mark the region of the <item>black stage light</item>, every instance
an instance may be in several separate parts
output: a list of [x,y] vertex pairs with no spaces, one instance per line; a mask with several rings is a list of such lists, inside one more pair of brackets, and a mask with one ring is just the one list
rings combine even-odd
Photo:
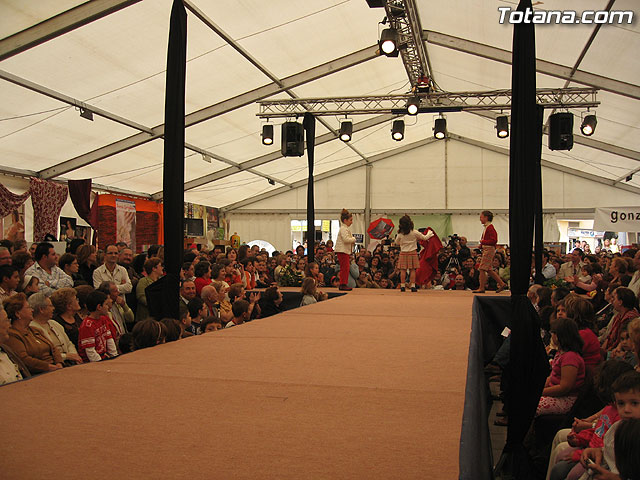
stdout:
[[385,55],[389,57],[398,57],[398,37],[396,29],[392,28],[387,28],[382,31],[380,38],[379,45],[381,52]]
[[274,129],[272,124],[264,124],[262,130],[262,143],[265,145],[272,145],[274,140]]
[[595,130],[597,123],[597,119],[595,115],[587,115],[583,120],[580,128],[583,135],[588,136],[592,136]]
[[497,134],[498,138],[507,138],[509,135],[509,124],[507,116],[498,116],[496,119],[496,126]]
[[344,142],[348,142],[351,140],[352,136],[353,129],[353,125],[352,121],[348,120],[346,120],[341,123],[340,130],[340,139]]
[[441,117],[436,119],[435,120],[433,129],[434,133],[434,137],[437,139],[444,139],[446,136],[447,131],[446,128],[446,119]]
[[392,126],[392,138],[396,141],[400,141],[404,139],[405,124],[403,120],[394,120]]
[[410,97],[407,103],[407,113],[410,115],[417,115],[418,113],[419,108],[420,104],[420,98],[418,97]]
[[82,107],[79,107],[81,117],[91,121],[93,121],[93,115],[92,111]]

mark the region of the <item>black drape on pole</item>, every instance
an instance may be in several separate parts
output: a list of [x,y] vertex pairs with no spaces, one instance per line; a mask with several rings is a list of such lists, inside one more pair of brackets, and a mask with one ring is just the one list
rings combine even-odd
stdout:
[[182,0],[174,0],[171,14],[167,63],[165,108],[163,191],[165,262],[166,275],[163,279],[164,300],[166,305],[165,314],[173,318],[179,319],[179,281],[183,255],[184,179],[185,99],[187,21],[186,11]]
[[[542,252],[544,248],[543,239],[542,189],[541,168],[541,155],[542,145],[540,142],[536,156],[536,161],[534,183],[534,188],[536,189],[535,208],[535,273],[536,271],[534,282],[537,284],[543,284],[545,279],[542,273]],[[539,122],[539,128],[542,129],[542,107],[538,106],[540,119]]]
[[315,244],[315,226],[314,191],[314,180],[313,176],[314,160],[315,136],[315,117],[311,114],[307,112],[304,116],[303,126],[305,130],[308,161],[307,207],[307,248],[308,262],[313,262],[315,254],[314,248]]
[[[536,190],[534,179],[541,146],[541,111],[536,104],[536,69],[534,24],[522,22],[514,25],[512,71],[512,109],[510,147],[510,178],[509,207],[511,259],[511,298],[512,316],[510,362],[504,373],[506,377],[505,401],[508,407],[509,421],[506,444],[501,464],[512,472],[516,478],[528,478],[530,474],[525,452],[522,443],[533,419],[538,401],[548,372],[548,364],[539,332],[539,318],[526,294],[529,286],[534,225]],[[518,7],[521,12],[532,8],[531,0],[521,0]]]

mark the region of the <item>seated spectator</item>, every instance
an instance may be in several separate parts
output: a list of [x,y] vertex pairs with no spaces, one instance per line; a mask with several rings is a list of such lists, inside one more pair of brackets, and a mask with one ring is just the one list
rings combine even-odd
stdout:
[[53,319],[54,308],[51,299],[40,292],[31,296],[28,301],[33,311],[33,319],[29,326],[38,330],[57,348],[61,355],[62,359],[67,365],[74,364],[83,363],[81,358],[78,354],[76,347],[66,334],[63,326]]
[[2,304],[0,302],[0,386],[18,381],[31,376],[27,367],[18,356],[6,343],[9,338],[9,329],[11,324]]
[[[625,479],[637,478],[638,469],[634,467],[634,477],[622,476],[612,476],[611,473],[618,474],[618,462],[624,471],[631,462],[629,457],[625,457],[626,451],[626,445],[619,448],[616,442],[619,438],[617,431],[629,420],[640,420],[640,414],[640,377],[640,373],[633,371],[621,375],[612,385],[616,401],[617,409],[621,420],[615,423],[606,433],[603,440],[603,448],[588,448],[583,451],[581,458],[581,464],[602,478],[619,479]],[[618,461],[618,452],[623,453],[620,461]],[[593,462],[587,466],[587,459]],[[637,459],[637,449],[633,458]]]
[[629,284],[631,280],[631,276],[627,273],[628,269],[628,265],[626,261],[619,257],[615,257],[612,261],[609,272],[612,276],[609,283],[620,283],[624,288]]
[[112,244],[106,246],[104,264],[96,268],[93,273],[93,286],[97,289],[102,282],[109,281],[115,283],[120,293],[125,294],[130,293],[133,289],[131,281],[125,268],[117,263],[118,262],[119,254],[117,246]]
[[85,244],[79,247],[76,252],[79,268],[78,272],[86,284],[93,286],[93,273],[97,266],[97,255],[96,246]]
[[257,276],[255,268],[255,263],[253,257],[247,257],[241,260],[240,264],[242,268],[244,276],[243,283],[248,290],[252,290],[256,288],[257,282]]
[[314,278],[308,277],[303,280],[301,288],[301,292],[303,296],[300,305],[301,307],[307,305],[317,303],[316,293],[316,283]]
[[26,270],[34,264],[33,258],[28,252],[24,251],[15,252],[12,256],[12,266],[17,267],[20,277],[21,281],[24,280]]
[[[191,319],[191,325],[186,329],[194,335],[198,335],[202,333],[201,327],[201,323],[204,318],[208,316],[208,308],[203,299],[199,297],[196,297],[191,300],[187,306]],[[214,287],[208,286],[204,288],[212,288]]]
[[58,265],[69,278],[72,281],[67,280],[66,284],[59,288],[69,287],[73,287],[77,285],[84,284],[84,279],[79,273],[79,264],[76,256],[70,253],[65,253],[59,258]]
[[18,270],[15,266],[9,265],[2,265],[0,268],[0,303],[10,296],[15,294],[19,284],[20,278]]
[[192,299],[197,297],[196,291],[196,287],[194,281],[190,280],[181,280],[180,296],[181,300],[186,306]]
[[583,343],[576,324],[572,319],[558,318],[552,324],[552,342],[559,348],[552,362],[552,371],[545,384],[536,412],[536,416],[555,414],[567,414],[576,401],[579,389],[583,386],[585,375],[585,365],[581,354]]
[[611,326],[607,335],[602,344],[602,348],[607,351],[613,350],[619,343],[621,332],[627,328],[628,324],[631,320],[640,316],[636,308],[636,297],[630,289],[623,287],[619,287],[612,293],[612,305],[616,313],[611,322]]
[[54,308],[53,320],[62,326],[65,333],[76,348],[77,350],[78,342],[79,328],[83,320],[80,314],[81,309],[76,290],[72,288],[64,288],[56,291],[50,298]]
[[631,325],[630,322],[628,329],[623,331],[621,335],[620,341],[617,347],[607,353],[607,359],[618,359],[630,364],[631,366],[636,367],[638,364],[638,358],[634,351],[634,345],[630,335]]
[[42,242],[37,246],[34,258],[35,263],[25,271],[25,275],[36,276],[39,280],[40,291],[49,296],[57,289],[68,285],[68,276],[57,266],[58,260],[58,256],[52,244],[47,242]]
[[305,270],[305,277],[312,277],[316,282],[316,287],[321,287],[325,286],[324,275],[320,271],[319,264],[315,262],[311,262],[306,265]]
[[58,370],[63,367],[63,360],[61,354],[49,340],[37,330],[28,326],[33,320],[33,312],[24,293],[18,293],[4,300],[4,308],[11,322],[11,326],[9,330],[9,338],[6,342],[10,349],[17,354],[32,374]]
[[470,289],[466,287],[465,282],[464,276],[461,274],[457,274],[455,277],[455,281],[454,286],[450,289],[455,290],[468,290]]
[[111,322],[108,315],[111,305],[111,301],[105,293],[98,291],[94,291],[88,295],[86,304],[90,314],[83,321],[79,331],[79,352],[84,361],[96,362],[108,358],[116,357],[118,354],[116,346],[110,326]]
[[557,274],[556,270],[553,264],[549,263],[550,255],[548,251],[543,251],[542,256],[542,267],[541,271],[543,276],[545,280],[555,279]]
[[218,285],[219,289],[224,291],[225,288],[222,282],[215,281],[210,285],[204,287],[201,293],[201,298],[204,303],[204,306],[206,310],[204,316],[202,317],[213,316],[220,319],[219,304],[219,296],[218,291],[214,285]]
[[210,316],[203,319],[201,323],[202,334],[222,329],[222,325],[219,318],[213,317],[214,316]]
[[145,290],[150,285],[161,277],[164,272],[162,261],[156,257],[152,257],[145,261],[144,270],[147,275],[139,280],[136,289],[137,308],[136,313],[136,322],[143,320],[149,317],[149,312]]
[[233,303],[232,308],[233,317],[225,326],[225,328],[229,328],[234,326],[241,325],[249,319],[249,302],[242,299],[238,299]]
[[9,265],[13,264],[12,263],[12,251],[8,248],[4,246],[0,246],[0,266]]
[[191,331],[192,319],[190,315],[189,309],[185,305],[181,304],[179,308],[179,325],[181,332],[180,338],[185,338],[191,336],[195,336]]
[[150,318],[148,318],[135,324],[132,332],[134,349],[137,350],[154,346],[165,342],[167,332],[165,327],[162,323]]
[[585,366],[588,370],[592,370],[602,362],[602,356],[600,352],[600,344],[598,339],[593,330],[595,327],[595,313],[592,305],[589,301],[574,294],[567,296],[564,300],[564,310],[566,317],[573,319],[578,327],[580,335],[583,341],[583,347],[581,354],[585,362]]
[[631,366],[622,362],[614,360],[604,363],[595,377],[595,389],[599,398],[606,407],[585,419],[574,419],[572,427],[558,431],[554,439],[547,477],[551,480],[569,478],[578,479],[585,471],[579,461],[583,448],[602,446],[605,433],[620,418],[617,410],[612,385],[620,376],[632,370]]
[[212,275],[211,264],[207,261],[198,262],[194,269],[195,277],[196,295],[200,296],[202,288],[210,284],[212,280]]
[[629,334],[633,347],[633,351],[635,352],[636,358],[637,363],[635,369],[640,372],[640,319],[634,319],[629,323],[628,330]]
[[228,293],[230,289],[225,282],[216,282],[211,285],[216,289],[217,295],[216,308],[219,314],[219,318],[224,325],[233,318],[232,309],[232,305],[228,298]]
[[108,281],[106,282],[102,282],[98,289],[107,295],[111,300],[112,304],[109,312],[109,316],[116,328],[116,334],[113,340],[117,343],[122,335],[128,332],[130,327],[132,329],[134,322],[134,314],[130,307],[127,304],[123,296],[114,282]]
[[262,319],[270,316],[275,315],[284,311],[281,306],[283,299],[282,293],[279,291],[278,287],[274,286],[266,289],[261,296],[260,305],[261,310],[262,314]]

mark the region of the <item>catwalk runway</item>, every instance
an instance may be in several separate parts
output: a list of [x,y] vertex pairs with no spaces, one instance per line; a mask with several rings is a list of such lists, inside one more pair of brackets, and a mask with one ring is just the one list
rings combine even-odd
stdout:
[[241,326],[128,354],[112,361],[69,368],[0,389],[0,404],[3,408],[0,436],[5,441],[0,466],[3,478],[128,479],[148,478],[345,479],[437,478],[452,479],[458,478],[458,458],[473,297],[472,292],[355,290],[346,295]]

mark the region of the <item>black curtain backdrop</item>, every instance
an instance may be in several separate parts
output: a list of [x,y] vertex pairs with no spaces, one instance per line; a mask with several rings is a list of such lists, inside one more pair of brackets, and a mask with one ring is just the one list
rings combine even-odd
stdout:
[[163,283],[167,309],[163,315],[178,319],[179,311],[179,277],[183,254],[183,224],[184,192],[185,90],[187,23],[186,11],[182,0],[174,0],[171,13],[167,64],[165,106],[164,159],[163,180],[165,259],[166,278]]
[[[539,331],[539,318],[526,294],[529,286],[537,190],[535,169],[538,165],[541,148],[541,111],[536,104],[535,32],[533,23],[514,24],[512,71],[512,110],[510,148],[510,202],[511,290],[512,317],[510,362],[505,371],[507,387],[505,393],[509,414],[509,422],[506,445],[503,453],[504,463],[517,478],[529,478],[531,475],[523,445],[523,441],[533,419],[537,404],[549,369]],[[532,8],[531,0],[521,0],[518,7],[521,12]]]
[[315,219],[314,196],[314,179],[313,175],[314,163],[315,133],[315,124],[316,120],[314,116],[307,112],[304,116],[303,124],[306,136],[306,144],[308,160],[308,176],[307,199],[307,248],[308,262],[313,262],[315,255]]
[[[543,238],[542,189],[541,166],[541,161],[542,143],[537,144],[537,150],[535,154],[536,164],[534,174],[534,188],[536,189],[535,208],[535,277],[534,282],[541,285],[543,284],[545,279],[542,273],[542,252],[544,248]],[[540,132],[540,137],[542,137],[543,108],[537,105],[539,118],[538,125]]]

